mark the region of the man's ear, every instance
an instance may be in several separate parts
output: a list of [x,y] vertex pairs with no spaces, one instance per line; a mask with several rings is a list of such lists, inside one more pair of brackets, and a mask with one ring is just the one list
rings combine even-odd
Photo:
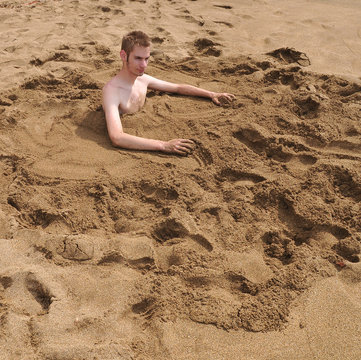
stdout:
[[127,53],[123,50],[121,50],[120,53],[121,61],[122,59],[125,63],[127,60]]

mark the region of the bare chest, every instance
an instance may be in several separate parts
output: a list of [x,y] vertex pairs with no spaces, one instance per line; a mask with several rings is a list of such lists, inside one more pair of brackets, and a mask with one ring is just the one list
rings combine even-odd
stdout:
[[119,107],[122,113],[133,113],[139,111],[143,106],[145,102],[147,87],[142,84],[138,84],[133,86],[131,90],[125,91],[127,90],[122,90],[120,94],[120,100]]

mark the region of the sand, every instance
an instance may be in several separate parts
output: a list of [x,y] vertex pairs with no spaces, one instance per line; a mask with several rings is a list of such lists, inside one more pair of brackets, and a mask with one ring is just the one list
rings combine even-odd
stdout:
[[[361,359],[361,268],[360,264],[361,136],[361,5],[357,0],[307,1],[262,0],[232,1],[181,0],[177,1],[126,0],[42,1],[1,1],[0,6],[1,47],[0,52],[0,186],[0,359],[41,359],[64,360],[91,359],[238,359]],[[219,107],[207,100],[149,91],[145,107],[137,114],[123,116],[123,127],[128,133],[156,139],[192,138],[198,146],[189,157],[116,149],[109,144],[101,104],[101,86],[120,69],[120,39],[128,30],[145,30],[154,40],[148,73],[164,80],[234,93],[237,100]]]

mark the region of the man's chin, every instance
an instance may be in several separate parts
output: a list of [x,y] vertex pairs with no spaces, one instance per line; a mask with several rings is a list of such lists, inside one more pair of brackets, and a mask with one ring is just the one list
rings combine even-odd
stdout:
[[143,75],[144,75],[145,71],[142,72],[138,71],[132,71],[131,73],[135,76],[139,77]]

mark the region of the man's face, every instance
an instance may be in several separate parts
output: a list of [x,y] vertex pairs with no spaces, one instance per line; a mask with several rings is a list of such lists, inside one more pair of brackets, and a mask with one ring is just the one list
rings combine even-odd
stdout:
[[135,45],[135,46],[128,56],[127,65],[128,71],[137,76],[142,76],[144,73],[148,64],[149,59],[150,55],[150,47],[141,47],[137,45]]

